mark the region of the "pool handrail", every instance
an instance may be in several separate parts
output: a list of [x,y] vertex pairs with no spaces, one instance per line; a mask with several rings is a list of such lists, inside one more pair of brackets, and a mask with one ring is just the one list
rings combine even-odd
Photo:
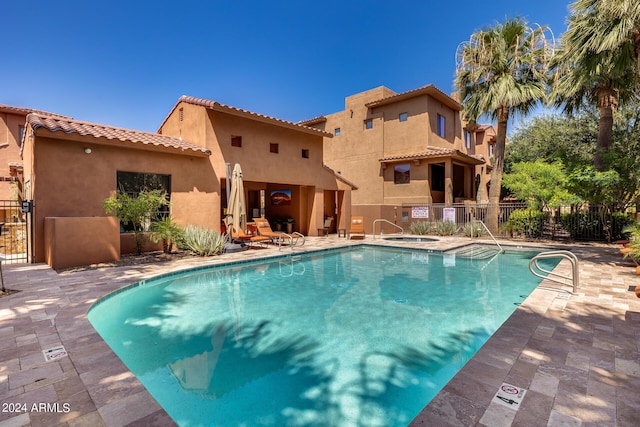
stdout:
[[[571,280],[573,287],[572,295],[576,293],[579,286],[579,261],[576,255],[569,251],[565,250],[555,250],[553,251],[547,251],[539,253],[530,260],[529,267],[531,273],[537,277],[564,285],[568,284],[564,280]],[[541,267],[538,263],[538,259],[545,259],[548,258],[563,258],[569,260],[572,265],[572,275],[571,277],[552,272]],[[548,274],[545,276],[539,273],[539,272]]]
[[505,251],[498,242],[494,236],[483,221],[480,220],[476,220],[476,222],[480,223],[498,247],[500,251],[500,253],[504,253]]
[[[387,223],[399,229],[400,229],[400,233],[396,233],[401,235],[404,234],[404,229],[396,224],[388,220],[379,218],[380,219],[376,219],[373,221],[372,230],[373,237],[375,240],[376,236],[375,231],[375,227],[378,222],[382,222]],[[382,227],[380,230],[380,235],[382,235]]]

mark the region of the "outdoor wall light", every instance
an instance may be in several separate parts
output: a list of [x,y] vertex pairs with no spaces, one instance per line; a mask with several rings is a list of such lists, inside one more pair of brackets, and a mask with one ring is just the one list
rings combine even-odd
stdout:
[[85,149],[84,147],[84,152],[87,154],[91,154],[92,150],[91,148],[87,147]]

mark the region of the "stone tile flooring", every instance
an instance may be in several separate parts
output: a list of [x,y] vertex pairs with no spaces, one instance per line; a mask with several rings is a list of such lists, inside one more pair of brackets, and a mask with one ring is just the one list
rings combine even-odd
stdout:
[[[414,420],[411,426],[640,426],[640,301],[633,292],[640,279],[622,260],[615,245],[574,245],[569,247],[579,256],[581,288],[575,296],[557,291],[558,286],[543,282],[468,363]],[[22,291],[0,299],[0,427],[27,426],[162,426],[175,424],[102,340],[89,323],[86,314],[92,303],[105,294],[128,284],[166,272],[198,266],[284,254],[275,247],[225,255],[207,259],[191,258],[159,264],[98,269],[59,274],[45,265],[3,265],[6,287]],[[504,382],[527,391],[518,405],[501,403],[493,397]],[[359,243],[334,236],[309,239],[298,252]],[[430,248],[444,250],[470,243],[467,238],[450,238],[427,244]],[[42,351],[63,344],[69,355],[46,363]],[[569,261],[564,261],[553,271],[566,274],[570,269]],[[368,237],[365,242],[386,245],[391,243]],[[425,243],[400,243],[406,247],[424,247]]]

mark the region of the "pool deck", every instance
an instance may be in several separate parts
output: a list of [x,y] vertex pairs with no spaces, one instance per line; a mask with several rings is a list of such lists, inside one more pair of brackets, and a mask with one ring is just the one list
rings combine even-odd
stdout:
[[[541,284],[466,365],[413,421],[411,426],[640,426],[640,301],[633,292],[640,285],[640,278],[620,255],[615,245],[593,244],[564,245],[580,258],[580,288],[575,296],[548,289]],[[20,292],[0,298],[0,427],[29,426],[170,426],[174,423],[100,337],[87,320],[87,309],[100,297],[123,286],[164,273],[193,267],[291,253],[270,248],[236,253],[205,259],[195,258],[131,267],[114,267],[59,273],[44,264],[3,266],[6,287]],[[306,251],[362,243],[332,236],[309,238],[302,250]],[[397,246],[444,250],[471,243],[469,238],[443,238],[438,242],[393,244]],[[493,398],[504,382],[526,391],[521,402],[508,404]],[[64,345],[68,355],[45,363],[43,350]],[[569,261],[562,261],[554,271],[566,274],[570,271]],[[504,245],[541,246],[538,242],[508,242]],[[364,243],[391,244],[368,237]],[[571,290],[567,286],[548,285]],[[552,247],[564,247],[554,242]]]

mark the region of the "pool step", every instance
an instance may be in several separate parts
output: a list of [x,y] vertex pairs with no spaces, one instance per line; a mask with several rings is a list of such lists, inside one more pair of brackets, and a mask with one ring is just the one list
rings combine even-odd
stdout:
[[452,253],[455,253],[456,257],[472,259],[487,259],[493,257],[500,251],[493,247],[481,245],[472,245],[452,251]]

